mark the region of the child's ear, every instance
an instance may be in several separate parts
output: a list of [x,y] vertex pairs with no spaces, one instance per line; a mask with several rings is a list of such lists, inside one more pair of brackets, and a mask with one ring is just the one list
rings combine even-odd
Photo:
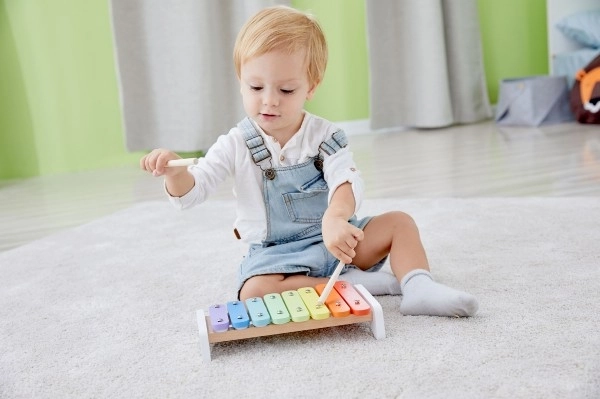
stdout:
[[316,82],[309,90],[307,93],[306,100],[308,101],[312,99],[318,86],[319,86],[320,82]]

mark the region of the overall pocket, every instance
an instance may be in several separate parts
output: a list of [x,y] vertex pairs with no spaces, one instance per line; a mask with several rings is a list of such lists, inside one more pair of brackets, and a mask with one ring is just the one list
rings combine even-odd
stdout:
[[320,223],[328,204],[327,203],[329,189],[321,173],[301,186],[298,192],[286,193],[282,195],[291,221],[299,223]]

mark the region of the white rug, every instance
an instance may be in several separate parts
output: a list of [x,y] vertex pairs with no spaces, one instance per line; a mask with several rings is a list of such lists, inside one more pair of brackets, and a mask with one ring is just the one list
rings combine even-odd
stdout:
[[212,201],[185,213],[173,210],[166,201],[147,203],[0,254],[0,398],[286,398],[600,398],[600,201],[596,198],[476,199],[372,200],[365,202],[361,215],[396,209],[412,214],[420,227],[435,277],[440,281],[475,294],[480,300],[480,314],[470,319],[401,316],[398,309],[401,297],[378,297],[384,311],[387,339],[374,340],[366,323],[213,345],[211,364],[202,361],[195,317],[195,309],[234,299],[237,267],[244,250],[232,235],[233,203]]

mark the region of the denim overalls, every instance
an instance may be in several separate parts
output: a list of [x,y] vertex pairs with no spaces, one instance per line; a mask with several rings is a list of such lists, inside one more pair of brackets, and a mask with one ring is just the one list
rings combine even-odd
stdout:
[[[250,245],[248,253],[242,262],[240,269],[238,293],[245,281],[252,276],[267,274],[304,274],[315,277],[329,277],[339,262],[326,248],[323,242],[321,226],[322,217],[327,207],[329,189],[322,172],[323,163],[320,152],[331,155],[347,145],[347,140],[344,131],[337,131],[329,140],[322,142],[315,157],[297,165],[273,168],[270,151],[266,148],[263,139],[249,119],[245,118],[238,124],[255,163],[262,171],[263,198],[265,203],[267,228],[266,236],[261,244]],[[349,222],[362,229],[372,217],[368,217],[358,220],[354,215]]]

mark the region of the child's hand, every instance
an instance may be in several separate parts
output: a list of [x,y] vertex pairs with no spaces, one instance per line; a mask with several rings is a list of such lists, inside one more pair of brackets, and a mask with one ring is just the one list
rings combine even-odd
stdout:
[[163,175],[168,176],[174,176],[186,171],[187,167],[167,167],[168,161],[182,158],[175,153],[165,149],[155,149],[148,154],[141,158],[140,163],[141,168],[153,174],[153,176],[159,176]]
[[331,254],[346,264],[351,264],[353,259],[356,255],[355,248],[359,242],[364,238],[364,234],[362,230],[354,226],[342,217],[331,216],[326,212],[322,221],[322,231],[324,243]]

